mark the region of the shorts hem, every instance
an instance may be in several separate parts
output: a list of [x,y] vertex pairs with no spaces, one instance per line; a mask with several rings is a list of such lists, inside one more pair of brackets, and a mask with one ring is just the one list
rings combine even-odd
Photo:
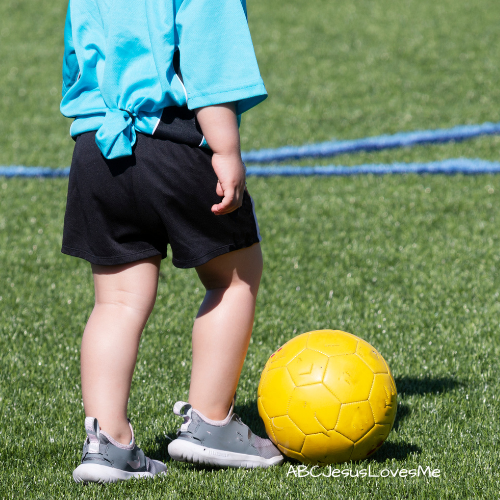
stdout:
[[201,257],[194,259],[185,260],[177,259],[173,256],[172,261],[173,265],[178,268],[185,269],[196,267],[200,266],[208,262],[214,258],[234,251],[249,247],[261,241],[261,239],[257,238],[250,242],[248,240],[244,243],[236,245],[234,244],[226,245],[218,248],[206,254]]
[[96,265],[118,265],[125,264],[141,260],[158,255],[161,255],[162,259],[166,258],[166,253],[163,254],[155,248],[118,256],[108,257],[96,256],[86,251],[70,247],[63,245],[61,249],[61,253],[71,256],[80,258]]

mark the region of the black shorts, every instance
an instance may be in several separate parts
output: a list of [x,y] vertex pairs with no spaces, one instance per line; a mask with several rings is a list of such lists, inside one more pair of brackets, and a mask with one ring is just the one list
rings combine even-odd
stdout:
[[132,262],[157,255],[166,257],[168,243],[171,247],[173,264],[181,269],[199,266],[220,255],[250,246],[261,240],[252,199],[245,189],[242,207],[229,214],[216,216],[211,211],[211,206],[222,201],[216,193],[217,178],[211,164],[212,153],[204,148],[138,133],[132,156],[111,160],[104,159],[95,141],[95,132],[88,132],[77,137],[69,178],[67,205],[64,222],[62,252],[101,265],[114,265]]

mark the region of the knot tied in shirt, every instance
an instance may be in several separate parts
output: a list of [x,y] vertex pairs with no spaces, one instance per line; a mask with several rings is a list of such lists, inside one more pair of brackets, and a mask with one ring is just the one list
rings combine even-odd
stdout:
[[112,109],[108,108],[102,124],[98,130],[95,137],[96,142],[105,158],[112,159],[131,155],[133,146],[136,140],[136,133],[134,125],[134,121],[136,117],[134,113],[125,109]]

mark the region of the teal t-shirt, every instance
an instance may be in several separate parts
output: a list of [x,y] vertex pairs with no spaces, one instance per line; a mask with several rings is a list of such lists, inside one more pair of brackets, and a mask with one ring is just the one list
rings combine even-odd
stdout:
[[[63,115],[75,118],[70,131],[72,137],[96,129],[96,141],[104,156],[109,159],[131,155],[137,131],[153,135],[164,108],[170,106],[186,106],[190,109],[230,102],[235,102],[237,114],[241,114],[266,98],[267,93],[259,71],[247,22],[245,0],[69,0],[65,29],[65,44],[61,111]],[[173,69],[173,55],[177,49],[180,53],[180,68],[183,83]]]

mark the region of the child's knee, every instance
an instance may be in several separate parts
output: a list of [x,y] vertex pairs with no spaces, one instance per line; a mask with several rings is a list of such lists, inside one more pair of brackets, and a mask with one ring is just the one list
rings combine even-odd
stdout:
[[106,293],[96,294],[95,304],[97,307],[104,306],[110,306],[121,310],[125,313],[127,311],[145,315],[149,317],[153,309],[156,299],[156,292],[142,293],[136,293],[126,290],[118,290],[108,291]]

